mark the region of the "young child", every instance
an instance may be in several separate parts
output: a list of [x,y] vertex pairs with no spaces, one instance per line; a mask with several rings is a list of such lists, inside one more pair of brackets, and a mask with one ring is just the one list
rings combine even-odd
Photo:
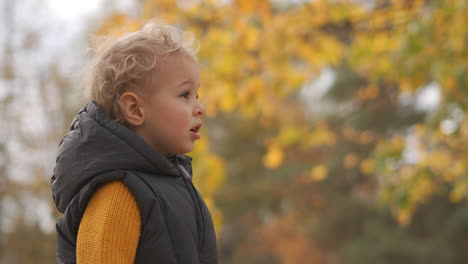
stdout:
[[51,180],[53,197],[57,208],[63,215],[56,225],[58,241],[57,263],[154,263],[205,264],[218,263],[216,236],[210,213],[202,197],[192,183],[192,158],[184,154],[191,152],[199,135],[204,108],[198,100],[197,91],[200,85],[198,62],[195,56],[196,52],[184,43],[180,32],[173,27],[149,21],[142,29],[119,38],[98,50],[91,64],[88,88],[89,101],[77,114],[72,122],[70,130],[60,142],[55,166]]

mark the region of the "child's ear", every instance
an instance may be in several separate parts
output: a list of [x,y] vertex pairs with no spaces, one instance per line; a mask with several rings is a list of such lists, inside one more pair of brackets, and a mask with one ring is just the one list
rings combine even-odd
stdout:
[[121,111],[124,117],[131,125],[136,127],[141,126],[144,122],[144,111],[141,99],[140,100],[139,96],[132,92],[124,92],[120,97],[120,105]]

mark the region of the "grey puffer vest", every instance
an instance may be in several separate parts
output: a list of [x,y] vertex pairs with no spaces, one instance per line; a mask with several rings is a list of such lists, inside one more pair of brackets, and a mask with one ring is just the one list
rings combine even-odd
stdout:
[[76,241],[79,224],[87,204],[94,192],[105,183],[118,180],[123,182],[132,192],[140,209],[142,228],[134,263],[183,264],[213,264],[218,263],[216,236],[210,213],[201,195],[192,183],[192,175],[191,157],[184,155],[166,156],[158,152],[132,131],[113,121],[91,100],[78,113],[72,122],[70,130],[60,142],[55,166],[51,181],[53,198],[58,209],[63,215],[56,224],[58,242],[57,263],[76,263]]

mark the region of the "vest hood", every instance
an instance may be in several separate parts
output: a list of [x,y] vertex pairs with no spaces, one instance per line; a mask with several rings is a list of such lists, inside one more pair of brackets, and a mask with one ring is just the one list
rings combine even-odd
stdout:
[[173,163],[176,158],[192,173],[191,166],[191,157],[184,154],[167,156],[157,151],[136,134],[128,128],[115,122],[96,105],[94,101],[91,101],[81,108],[71,123],[70,129],[62,139],[59,144],[56,162],[51,179],[53,199],[58,210],[63,213],[71,201],[84,185],[99,174],[115,170],[135,170],[158,175],[179,176],[179,172]]

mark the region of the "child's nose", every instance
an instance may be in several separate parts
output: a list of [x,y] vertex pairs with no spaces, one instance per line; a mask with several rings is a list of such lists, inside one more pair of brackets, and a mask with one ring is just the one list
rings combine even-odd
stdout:
[[203,105],[202,103],[201,105],[201,103],[197,101],[195,109],[195,113],[193,114],[198,115],[204,115],[205,109]]

